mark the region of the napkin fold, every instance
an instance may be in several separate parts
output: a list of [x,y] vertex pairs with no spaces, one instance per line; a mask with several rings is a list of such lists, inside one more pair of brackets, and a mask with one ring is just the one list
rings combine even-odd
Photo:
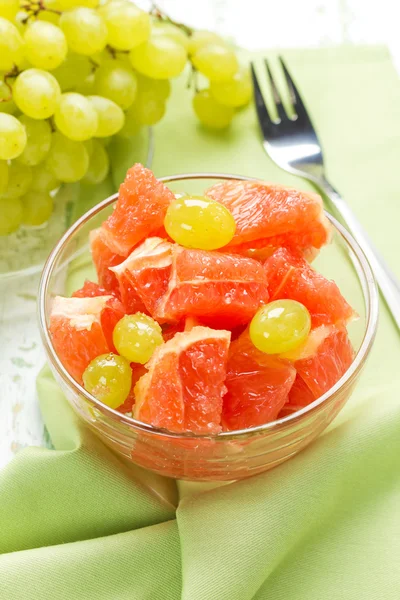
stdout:
[[[400,551],[400,338],[383,306],[378,335],[366,368],[348,404],[321,437],[303,452],[272,471],[238,482],[222,485],[175,482],[131,465],[116,456],[77,419],[46,367],[39,376],[37,386],[42,413],[55,449],[31,448],[23,450],[0,474],[0,600],[13,600],[132,600],[306,600],[323,598],[327,600],[398,600],[400,596],[400,571],[397,564]],[[352,206],[395,271],[399,272],[398,205],[397,177],[400,130],[400,85],[386,49],[380,47],[316,49],[284,52],[323,140],[329,176]],[[305,187],[309,187],[276,168],[262,152],[253,107],[241,111],[230,130],[217,135],[204,129],[194,121],[184,80],[176,82],[166,119],[155,128],[156,150],[153,167],[157,175],[194,171],[219,171],[245,174]],[[130,156],[120,163],[121,170],[129,166]]]

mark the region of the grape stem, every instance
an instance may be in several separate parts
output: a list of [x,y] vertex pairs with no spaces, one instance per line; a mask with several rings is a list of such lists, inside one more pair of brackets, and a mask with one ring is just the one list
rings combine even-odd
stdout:
[[196,93],[200,92],[199,91],[198,75],[198,71],[190,61],[190,70],[188,79],[186,87],[189,89],[193,86]]
[[193,28],[190,27],[185,24],[176,21],[172,19],[165,13],[159,9],[155,2],[152,2],[151,7],[149,14],[154,17],[160,21],[171,24],[183,30],[187,35],[191,36],[194,32]]
[[28,0],[21,3],[21,7],[29,13],[22,21],[25,25],[31,17],[36,17],[39,13],[44,11],[60,15],[62,14],[62,11],[46,7],[43,0]]
[[7,87],[9,90],[9,96],[6,98],[2,98],[1,97],[0,102],[8,102],[12,100],[12,88],[10,84],[7,80],[10,78],[14,78],[18,76],[21,72],[18,68],[17,65],[14,64],[11,70],[8,72],[4,74],[4,82]]
[[109,45],[107,45],[106,48],[107,51],[111,54],[112,58],[116,59],[118,54],[129,54],[129,51],[127,50],[118,50]]

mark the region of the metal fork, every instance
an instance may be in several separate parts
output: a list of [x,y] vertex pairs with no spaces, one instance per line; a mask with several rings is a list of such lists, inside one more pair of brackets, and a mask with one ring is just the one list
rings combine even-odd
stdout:
[[272,119],[263,97],[253,62],[251,65],[255,102],[260,128],[263,135],[263,147],[271,159],[284,170],[310,181],[326,200],[328,207],[345,227],[353,234],[369,261],[383,296],[397,326],[400,332],[400,283],[373,245],[367,234],[348,205],[326,178],[321,144],[296,86],[282,58],[279,57],[288,88],[291,107],[294,116],[290,117],[287,113],[267,60],[264,61],[276,109],[278,120]]

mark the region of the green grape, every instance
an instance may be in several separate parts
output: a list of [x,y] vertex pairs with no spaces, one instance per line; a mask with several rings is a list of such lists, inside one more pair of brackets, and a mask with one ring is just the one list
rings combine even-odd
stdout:
[[53,211],[53,200],[49,193],[45,192],[39,192],[35,190],[31,190],[26,195],[21,198],[23,206],[22,224],[30,226],[40,226],[48,221]]
[[135,101],[126,114],[126,123],[129,119],[130,123],[136,122],[139,126],[146,125],[153,125],[162,119],[165,113],[166,108],[164,99],[159,94],[157,88],[148,87],[146,88],[139,88],[139,90]]
[[250,324],[249,334],[252,342],[257,349],[268,354],[279,354],[291,351],[297,348],[304,343],[307,338],[311,328],[311,317],[306,307],[302,304],[296,301],[288,299],[274,301],[260,308],[252,320]]
[[228,244],[234,236],[236,225],[234,218],[227,208],[218,202],[202,196],[183,196],[172,201],[167,210],[164,222],[165,229],[170,237],[176,242],[184,247],[208,250],[216,250]]
[[94,93],[95,77],[94,73],[91,73],[90,75],[78,83],[75,89],[76,92],[85,96],[91,95]]
[[156,79],[169,79],[178,76],[183,70],[186,64],[187,59],[187,55],[186,51],[182,45],[169,38],[161,36],[156,36],[150,38],[147,42],[132,49],[130,53],[130,61],[134,68],[140,73],[148,77]]
[[110,144],[113,139],[113,137],[111,136],[106,137],[98,138],[98,141],[102,144],[104,148],[107,148]]
[[90,55],[101,51],[105,46],[107,42],[107,27],[103,19],[100,14],[91,8],[79,7],[63,13],[60,19],[60,26],[66,37],[69,49],[79,54]]
[[85,147],[87,151],[89,158],[90,159],[93,152],[93,144],[94,140],[92,138],[85,141],[84,142]]
[[42,163],[37,166],[32,168],[32,179],[31,188],[32,190],[49,192],[56,189],[60,186],[60,182],[55,176],[46,163]]
[[72,92],[62,94],[54,116],[55,126],[67,137],[76,141],[84,141],[94,136],[97,130],[98,124],[98,119],[96,111],[89,99],[82,95]]
[[87,171],[89,163],[89,156],[84,143],[78,141],[74,141],[66,137],[59,132],[55,132],[52,136],[52,143],[47,163],[52,172],[59,181],[69,183],[77,181],[83,178]]
[[198,30],[193,32],[189,39],[189,45],[188,50],[190,55],[192,55],[199,51],[202,48],[211,44],[220,44],[224,45],[224,41],[221,37],[214,33],[209,31],[202,30]]
[[93,144],[92,147],[92,151],[90,155],[89,166],[85,176],[84,177],[84,181],[91,184],[97,184],[102,182],[108,175],[110,164],[109,158],[107,152],[99,140],[92,140]]
[[171,92],[171,85],[169,79],[153,79],[140,74],[137,74],[139,91],[151,89],[161,98],[166,101]]
[[8,182],[8,165],[6,161],[0,161],[0,196],[6,190]]
[[125,113],[125,121],[123,126],[118,132],[118,136],[125,138],[130,138],[138,134],[142,126],[136,119],[135,108],[135,102]]
[[0,16],[0,71],[8,71],[12,69],[13,65],[23,58],[23,41],[21,35],[16,26],[6,19]]
[[18,229],[21,224],[23,212],[22,203],[19,198],[8,198],[0,197],[0,236],[8,235]]
[[23,151],[27,142],[27,137],[25,129],[19,120],[13,116],[6,113],[0,113],[0,160],[8,160],[18,157]]
[[148,14],[133,4],[131,3],[119,0],[113,0],[99,9],[100,14],[102,15],[106,23],[108,31],[108,43],[114,48],[120,50],[129,50],[136,46],[146,42],[150,34],[150,18]]
[[189,36],[180,28],[172,24],[168,23],[161,23],[163,22],[155,24],[152,28],[151,33],[152,36],[161,36],[169,38],[173,40],[177,43],[182,45],[187,52],[189,49]]
[[117,408],[124,403],[131,389],[132,375],[132,370],[127,360],[121,356],[111,353],[101,355],[91,361],[89,365],[83,373],[83,382],[85,389],[97,399],[113,409]]
[[88,97],[97,112],[98,120],[98,125],[95,137],[103,138],[115,135],[123,126],[125,118],[124,113],[120,107],[110,99],[94,95]]
[[118,322],[113,331],[113,342],[118,352],[130,362],[139,363],[144,364],[149,361],[156,347],[163,344],[162,330],[159,324],[149,316],[141,313],[126,315]]
[[14,21],[15,18],[19,9],[19,0],[0,0],[0,17],[1,17],[10,21]]
[[[57,26],[59,25],[60,15],[53,12],[47,11],[49,10],[43,10],[45,11],[40,11],[36,17],[38,21],[47,22]],[[46,0],[46,7],[50,7],[49,4],[49,0]]]
[[16,78],[13,89],[13,95],[15,103],[22,112],[34,119],[45,119],[53,115],[55,111],[61,95],[60,87],[54,76],[47,72],[42,70],[32,68],[24,71]]
[[27,137],[27,142],[23,152],[18,156],[17,160],[22,163],[29,166],[33,166],[37,165],[44,160],[50,149],[52,132],[49,122],[45,120],[36,120],[26,116],[27,115],[21,115],[19,119],[25,129]]
[[30,167],[14,161],[9,164],[8,183],[6,190],[3,194],[3,198],[16,199],[26,194],[31,185],[32,179],[32,171]]
[[223,82],[211,82],[210,89],[211,93],[217,102],[224,105],[234,107],[240,107],[248,104],[252,96],[252,85],[248,69],[242,68],[233,76],[231,80]]
[[234,108],[219,104],[213,97],[208,89],[198,92],[193,99],[193,107],[196,114],[200,121],[208,127],[215,129],[223,129],[230,125],[231,122],[235,113]]
[[0,80],[0,112],[11,114],[15,114],[17,112],[17,108],[12,98],[12,93],[9,88],[4,82],[5,81]]
[[56,69],[52,73],[59,83],[62,92],[74,90],[80,82],[86,79],[91,74],[92,68],[88,58],[79,54],[69,53],[65,61]]
[[205,46],[195,53],[192,58],[192,62],[196,69],[197,69],[211,81],[217,81],[217,82],[230,80],[238,70],[239,67],[237,58],[234,52],[225,46],[220,44],[213,44],[211,45]]
[[128,108],[134,101],[137,91],[137,80],[135,75],[131,68],[126,64],[119,60],[109,60],[102,65],[97,71],[95,77],[95,92],[96,94],[112,100],[124,110]]
[[[98,0],[57,0],[58,9],[62,11],[69,10],[79,7],[96,8],[98,4]],[[46,0],[46,6],[48,1]]]
[[67,43],[63,31],[57,26],[45,21],[35,21],[27,27],[24,36],[25,49],[24,50],[30,62],[33,66],[41,69],[52,70],[58,67],[64,60],[67,54]]

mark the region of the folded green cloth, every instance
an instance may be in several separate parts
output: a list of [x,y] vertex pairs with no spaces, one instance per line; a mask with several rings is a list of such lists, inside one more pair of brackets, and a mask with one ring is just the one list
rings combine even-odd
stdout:
[[[41,408],[55,450],[32,448],[21,451],[0,476],[0,600],[320,600],[398,600],[400,596],[400,467],[400,338],[383,307],[380,327],[371,358],[352,397],[337,419],[312,446],[276,469],[243,481],[224,485],[177,483],[125,463],[104,446],[75,416],[48,371],[44,369],[37,380]],[[400,85],[385,48],[341,48],[285,52],[324,142],[329,176],[343,193],[399,275],[398,196],[398,141],[400,137]],[[261,149],[253,108],[242,111],[229,131],[219,134],[209,133],[193,120],[184,82],[177,82],[166,119],[156,129],[155,174],[195,171],[223,171],[246,174],[307,187],[272,165]]]

